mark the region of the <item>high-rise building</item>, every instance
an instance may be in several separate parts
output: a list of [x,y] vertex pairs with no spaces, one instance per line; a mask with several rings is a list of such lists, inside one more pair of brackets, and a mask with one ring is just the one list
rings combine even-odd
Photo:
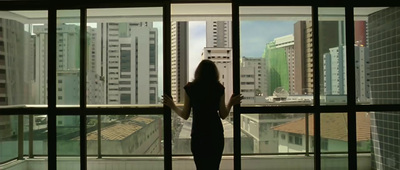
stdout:
[[369,48],[364,46],[358,46],[356,44],[354,48],[355,52],[355,60],[356,68],[355,66],[356,90],[356,99],[358,103],[369,104],[371,101],[371,92],[370,71],[369,52]]
[[[33,96],[32,82],[34,78],[33,69],[33,64],[34,58],[32,48],[33,47],[31,35],[25,29],[24,24],[15,20],[0,18],[0,106],[11,105],[36,104],[35,103],[32,96]],[[8,115],[0,115],[0,141],[16,135],[18,128],[17,126],[18,116]]]
[[233,88],[232,81],[233,83],[232,70],[232,48],[226,47],[205,47],[201,57],[204,59],[208,59],[214,62],[216,65],[218,69],[220,78],[219,79],[220,83],[225,87],[225,101],[227,102],[233,93]]
[[340,46],[338,47],[330,48],[330,53],[325,53],[323,56],[323,60],[324,68],[323,72],[324,76],[324,94],[327,95],[345,95],[347,94],[347,90],[346,86],[347,82],[346,73],[346,50],[345,46]]
[[32,48],[30,48],[31,42],[31,37],[29,33],[25,29],[24,24],[14,20],[4,19],[0,19],[0,105],[34,104],[34,102],[32,99],[32,88],[31,83],[34,77],[32,72],[33,68],[32,64],[34,59],[32,52]]
[[[368,36],[369,40],[367,44],[370,56],[369,60],[369,64],[371,79],[371,90],[372,104],[400,104],[400,78],[399,32],[394,30],[399,30],[400,28],[398,17],[394,17],[395,14],[400,14],[400,8],[396,7],[390,7],[371,14],[368,18]],[[400,168],[400,144],[399,128],[400,112],[372,112],[371,117],[371,122],[372,150],[372,168],[375,169],[396,170]]]
[[105,91],[104,87],[105,87],[104,75],[102,75],[101,70],[102,65],[101,61],[101,55],[99,55],[100,51],[98,45],[100,45],[96,38],[97,38],[97,33],[96,28],[91,28],[89,26],[87,30],[88,34],[88,39],[87,44],[88,42],[87,55],[87,103],[90,104],[104,104],[105,102]]
[[[80,33],[80,28],[76,25],[58,25],[57,28],[57,104],[78,105],[80,98],[80,88],[79,84],[80,80]],[[35,100],[41,103],[45,102],[47,99],[47,49],[48,42],[47,37],[48,32],[47,30],[47,26],[40,25],[42,26],[34,26],[32,31],[36,34],[35,39],[35,54],[36,58],[35,65],[35,79],[34,86],[36,89],[37,94]],[[99,93],[92,92],[101,89],[102,85],[100,81],[100,77],[96,68],[96,63],[98,59],[92,57],[97,49],[92,43],[95,35],[92,28],[88,27],[87,30],[87,35],[88,39],[87,50],[88,55],[87,80],[88,84],[87,103],[92,104],[100,104],[104,97]],[[98,81],[97,85],[90,82],[95,82]]]
[[275,38],[276,48],[282,48],[285,50],[287,63],[288,69],[289,86],[287,90],[288,90],[289,94],[298,94],[296,93],[295,84],[295,75],[296,77],[295,68],[296,68],[295,61],[296,60],[295,55],[294,42],[294,38],[293,34],[292,34],[284,36],[281,37]]
[[[346,46],[337,47],[331,48],[331,52],[324,54],[324,61],[323,59],[324,67],[323,73],[324,75],[324,94],[329,95],[342,95],[344,98],[347,93],[346,62]],[[366,47],[356,45],[354,48],[355,50],[355,61],[356,65],[355,69],[356,77],[356,99],[358,103],[370,103],[370,90],[369,57],[368,48]]]
[[183,103],[185,94],[183,88],[188,81],[188,64],[189,66],[188,60],[189,56],[188,55],[188,41],[189,33],[188,22],[172,22],[171,25],[171,94],[174,100],[179,103]]
[[294,41],[293,36],[286,36],[282,37],[276,38],[273,41],[268,43],[264,52],[263,57],[266,63],[267,87],[267,96],[272,96],[275,89],[279,87],[283,88],[287,91],[289,91],[289,73],[288,58],[294,58],[294,45],[293,47]]
[[312,21],[299,21],[294,24],[294,46],[295,50],[294,61],[294,69],[293,67],[294,75],[294,83],[291,85],[294,85],[294,89],[292,90],[292,94],[305,95],[313,95],[313,58],[312,31]]
[[231,82],[233,81],[232,72],[232,36],[231,32],[232,30],[230,21],[206,21],[206,46],[203,51],[202,55],[202,59],[208,59],[214,62],[219,70],[220,76],[220,82],[224,85],[225,89],[225,101],[229,101],[230,96],[233,94],[233,86]]
[[[80,68],[80,55],[79,48],[80,50],[79,26],[73,25],[59,25],[57,28],[57,88],[57,104],[79,104],[80,94],[79,96]],[[35,84],[39,90],[39,94],[36,99],[41,102],[44,102],[47,98],[47,69],[47,60],[48,56],[47,52],[48,40],[47,38],[48,30],[47,26],[43,25],[38,26],[34,26],[33,31],[36,35],[36,41],[35,46],[37,51],[36,55],[38,59],[35,64],[38,70],[37,75],[38,78]]]
[[[265,62],[264,58],[254,58],[242,57],[241,59],[240,76],[240,80],[241,86],[240,84],[241,93],[244,97],[242,101],[243,104],[265,103],[265,97],[262,91],[262,87],[264,86],[264,81],[263,80],[265,77]],[[262,100],[257,100],[259,99],[264,99]]]
[[157,71],[158,68],[157,53],[157,29],[152,27],[152,22],[139,22],[135,23],[98,23],[98,36],[102,37],[101,42],[101,57],[106,66],[103,65],[102,75],[106,75],[105,81],[106,87],[105,91],[106,101],[107,104],[153,104],[157,103],[158,84]]
[[232,31],[231,22],[229,21],[206,21],[206,47],[232,47]]
[[7,105],[7,100],[6,81],[6,64],[5,47],[4,32],[5,29],[3,25],[4,19],[0,19],[0,105]]

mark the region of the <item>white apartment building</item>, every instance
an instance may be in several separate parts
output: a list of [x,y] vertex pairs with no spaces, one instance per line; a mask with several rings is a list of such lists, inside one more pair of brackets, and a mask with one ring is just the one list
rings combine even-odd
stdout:
[[233,93],[233,88],[232,81],[233,83],[232,70],[232,48],[224,47],[205,47],[203,52],[202,55],[202,59],[208,59],[214,62],[219,70],[220,82],[225,88],[225,101],[227,102]]
[[184,97],[185,95],[183,87],[185,86],[188,81],[188,65],[189,65],[188,61],[189,57],[188,50],[188,45],[189,29],[188,22],[171,22],[171,94],[174,100],[179,103],[183,103]]
[[330,53],[325,53],[323,56],[323,63],[324,85],[324,94],[327,95],[343,95],[347,94],[347,87],[346,66],[346,47],[344,46],[340,46],[338,47],[330,48]]
[[359,46],[355,46],[355,50],[356,76],[355,75],[356,81],[356,98],[357,102],[366,103],[370,103],[371,101],[371,88],[370,81],[369,52],[369,48],[367,47]]
[[97,43],[97,33],[96,28],[92,28],[88,27],[87,31],[90,36],[88,39],[87,66],[87,103],[90,104],[104,104],[105,102],[105,94],[104,90],[105,84],[104,75],[102,75],[101,70],[102,63],[100,52],[100,47],[100,43]]
[[[78,25],[58,25],[57,30],[57,104],[63,105],[78,105],[80,100],[80,85],[79,87],[80,77],[80,29]],[[36,34],[35,39],[35,54],[36,58],[35,63],[35,78],[34,86],[38,90],[33,90],[38,93],[35,100],[41,103],[47,101],[47,60],[47,45],[48,41],[47,36],[48,31],[47,26],[42,25],[38,26],[34,26],[32,32]],[[87,58],[87,87],[88,91],[87,96],[87,104],[98,104],[102,103],[104,95],[101,93],[103,84],[100,82],[98,59],[93,56],[96,55],[96,47],[92,42],[96,42],[94,30],[88,26],[87,31],[88,37]]]
[[232,47],[232,31],[231,22],[229,21],[206,21],[206,47]]
[[225,101],[229,101],[230,96],[233,94],[233,88],[232,81],[233,83],[232,72],[232,31],[231,22],[227,21],[206,21],[206,46],[203,51],[202,55],[202,59],[208,59],[214,62],[219,70],[220,76],[220,80],[221,84],[225,86]]
[[6,19],[0,19],[0,105],[34,104],[32,97],[32,88],[31,83],[34,78],[33,71],[33,61],[34,59],[31,47],[32,43],[30,34],[26,31],[24,25],[18,21]]
[[103,66],[102,74],[106,76],[106,104],[153,104],[157,103],[157,88],[158,84],[157,71],[158,67],[157,60],[157,41],[157,29],[153,27],[151,22],[141,22],[137,23],[98,23],[99,29],[97,29],[99,38],[102,36],[101,54],[104,65]]
[[244,97],[242,101],[243,104],[245,104],[265,103],[266,102],[262,100],[261,101],[257,100],[260,98],[265,100],[265,97],[262,91],[262,87],[266,85],[264,82],[265,82],[266,75],[265,66],[265,59],[263,58],[252,58],[242,57],[241,59],[240,78],[240,85],[241,93]]

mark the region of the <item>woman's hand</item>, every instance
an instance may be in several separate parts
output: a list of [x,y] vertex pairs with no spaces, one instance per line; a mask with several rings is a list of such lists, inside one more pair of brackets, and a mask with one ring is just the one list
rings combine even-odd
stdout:
[[164,94],[162,97],[163,97],[163,99],[162,103],[166,105],[171,108],[172,108],[176,105],[175,104],[172,98],[167,95]]
[[230,100],[229,99],[229,104],[232,106],[238,104],[240,104],[242,99],[243,99],[243,96],[240,94],[236,95],[234,94],[232,94]]

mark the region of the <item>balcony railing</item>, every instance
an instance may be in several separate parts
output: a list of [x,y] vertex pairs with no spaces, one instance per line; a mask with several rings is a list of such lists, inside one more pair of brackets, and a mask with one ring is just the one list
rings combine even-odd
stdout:
[[[314,169],[314,159],[312,156],[286,155],[277,155],[259,156],[242,156],[241,160],[243,169],[292,169],[305,170]],[[89,170],[106,169],[120,170],[153,169],[163,169],[163,157],[109,157],[98,159],[89,157],[87,160],[87,166]],[[41,158],[38,158],[14,161],[10,162],[6,164],[0,165],[0,169],[5,170],[16,170],[14,169],[23,170],[34,170],[47,170],[47,160],[46,156]],[[322,167],[330,169],[347,169],[347,155],[340,154],[338,155],[333,155],[323,156]],[[196,170],[192,156],[182,156],[180,157],[173,157],[172,164],[174,170]],[[79,158],[63,158],[61,157],[57,159],[58,168],[61,170],[79,170]],[[371,154],[358,154],[357,161],[358,159],[358,170],[371,170]],[[233,156],[223,156],[220,166],[220,170],[229,170],[233,169]]]

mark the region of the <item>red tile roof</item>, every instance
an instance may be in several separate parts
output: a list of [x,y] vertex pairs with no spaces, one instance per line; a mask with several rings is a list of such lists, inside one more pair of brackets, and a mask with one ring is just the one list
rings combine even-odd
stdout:
[[[334,139],[336,140],[347,141],[347,114],[343,113],[322,113],[321,116],[321,138]],[[357,140],[358,142],[362,141],[366,141],[370,140],[370,115],[365,112],[359,112],[356,114],[357,134]],[[283,124],[271,128],[274,130],[298,134],[305,134],[305,117],[300,119],[296,120]],[[309,115],[309,132],[310,136],[314,136],[314,125],[313,123],[314,119],[314,115]]]

